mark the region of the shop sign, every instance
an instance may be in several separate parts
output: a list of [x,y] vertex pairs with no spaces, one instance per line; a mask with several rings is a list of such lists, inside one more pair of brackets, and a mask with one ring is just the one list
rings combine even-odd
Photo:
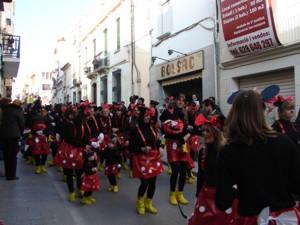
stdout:
[[162,64],[156,66],[157,72],[157,80],[162,80],[178,76],[184,74],[196,71],[203,69],[203,51],[200,51],[190,55],[178,58],[168,63]]
[[273,19],[271,0],[221,0],[221,14],[224,38],[231,54],[236,57],[242,56],[277,47],[280,43],[277,37]]

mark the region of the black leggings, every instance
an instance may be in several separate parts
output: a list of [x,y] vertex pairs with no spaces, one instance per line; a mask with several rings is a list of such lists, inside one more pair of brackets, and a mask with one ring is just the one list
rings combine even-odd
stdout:
[[116,175],[112,174],[111,175],[107,175],[110,185],[115,186],[117,185]]
[[174,162],[170,163],[172,169],[172,173],[170,177],[170,188],[171,192],[175,192],[176,188],[177,181],[178,175],[179,177],[178,191],[181,192],[182,192],[184,188],[186,177],[187,166],[187,162],[181,161],[177,161],[179,162]]
[[85,192],[84,193],[84,197],[87,197],[92,196],[93,192],[89,191]]
[[58,151],[58,143],[56,142],[52,142],[50,145],[51,150],[52,154],[52,158],[54,159],[56,155],[56,154]]
[[73,180],[74,172],[75,170],[75,174],[77,187],[79,190],[81,186],[81,176],[83,172],[83,170],[81,169],[74,169],[76,170],[64,168],[63,171],[64,169],[64,174],[66,175],[67,179],[66,179],[69,192],[71,193],[74,192],[74,184]]
[[44,166],[46,162],[47,158],[47,154],[41,154],[37,155],[34,155],[35,159],[36,166]]
[[152,199],[154,195],[156,187],[156,178],[157,178],[156,176],[148,179],[140,179],[141,183],[138,190],[138,197],[143,197],[147,190],[147,198]]

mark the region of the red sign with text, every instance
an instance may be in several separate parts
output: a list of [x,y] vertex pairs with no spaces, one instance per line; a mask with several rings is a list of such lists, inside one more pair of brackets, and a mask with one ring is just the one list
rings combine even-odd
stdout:
[[224,38],[232,55],[236,57],[247,55],[256,52],[276,47],[280,44],[276,36],[275,28],[273,23],[271,6],[270,1],[272,0],[221,0],[221,13]]

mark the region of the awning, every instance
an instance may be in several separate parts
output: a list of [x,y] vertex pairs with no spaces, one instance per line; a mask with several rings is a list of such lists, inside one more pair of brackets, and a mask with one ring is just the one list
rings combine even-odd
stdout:
[[161,85],[164,86],[172,85],[174,84],[181,83],[189,81],[196,79],[200,79],[202,75],[202,73],[197,73],[195,74],[185,75],[176,77],[171,79],[166,80],[162,80],[162,81]]

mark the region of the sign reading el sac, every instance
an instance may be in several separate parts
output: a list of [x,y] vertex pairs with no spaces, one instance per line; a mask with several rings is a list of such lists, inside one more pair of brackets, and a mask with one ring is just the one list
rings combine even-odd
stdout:
[[221,0],[221,14],[224,38],[231,54],[236,57],[242,56],[269,49],[274,48],[280,45],[276,34],[271,7],[271,0]]
[[157,72],[156,71],[157,76],[157,80],[162,80],[178,76],[184,74],[196,71],[203,69],[203,51],[201,51],[189,55],[187,56],[181,57],[168,63],[162,64],[156,66]]

